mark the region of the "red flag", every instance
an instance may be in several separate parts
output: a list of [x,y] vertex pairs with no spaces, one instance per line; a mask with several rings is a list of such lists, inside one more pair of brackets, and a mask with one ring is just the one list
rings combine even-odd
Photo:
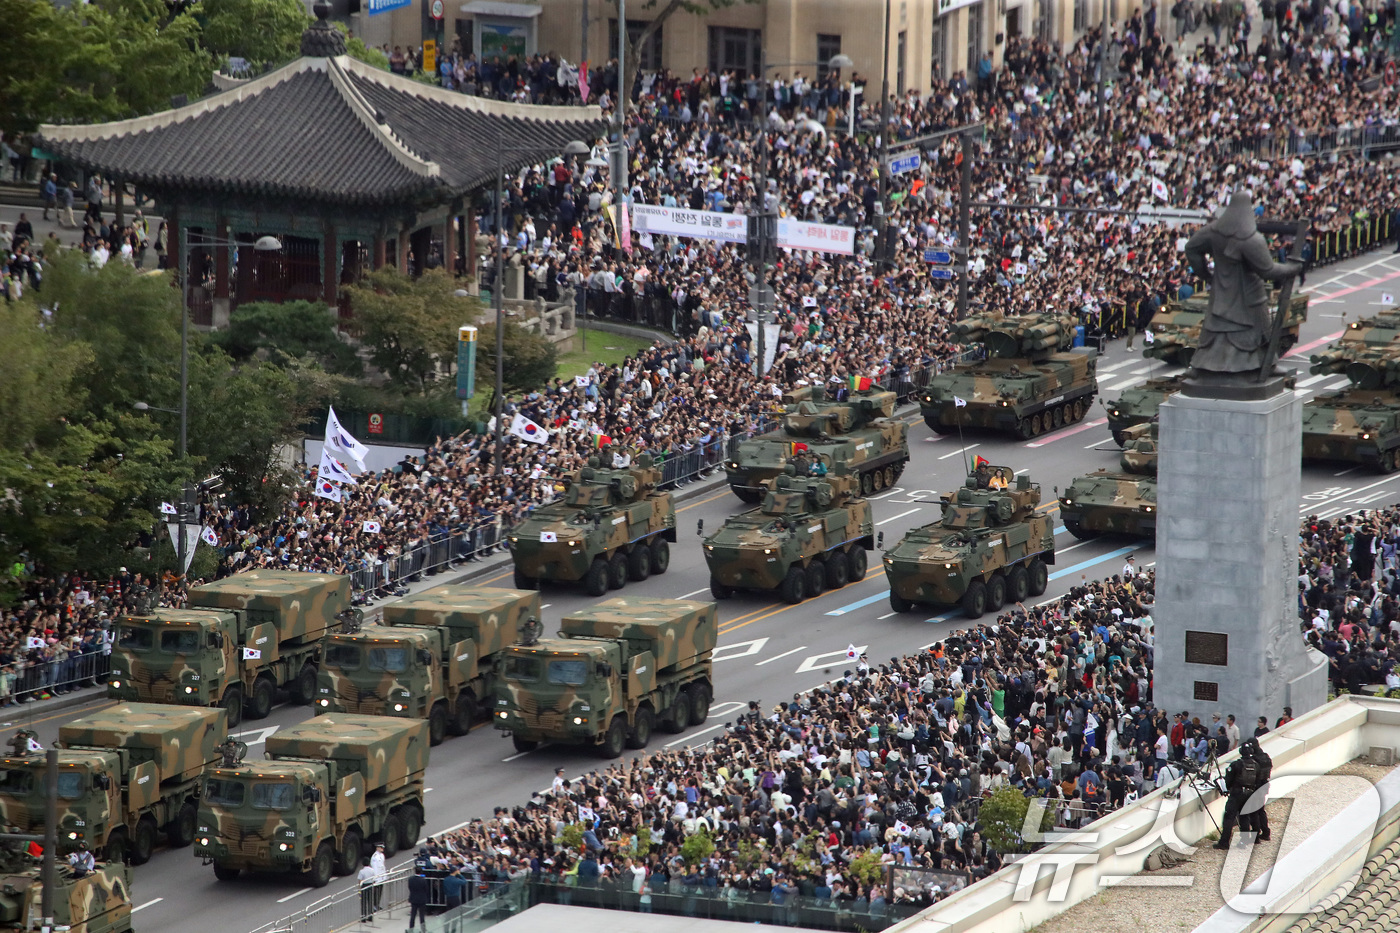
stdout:
[[29,855],[35,858],[41,858],[43,854],[43,848],[36,842],[30,841],[26,850]]
[[991,464],[989,460],[979,455],[974,457],[973,465],[974,469],[979,469],[983,467],[990,467]]
[[914,181],[911,187],[910,194],[911,197],[917,196],[925,185],[925,182],[921,179]]
[[612,444],[613,440],[610,436],[602,434],[597,434],[593,435],[594,448],[600,448]]
[[583,102],[586,103],[589,97],[588,70],[588,61],[582,61],[579,66],[578,75],[578,85],[581,96]]

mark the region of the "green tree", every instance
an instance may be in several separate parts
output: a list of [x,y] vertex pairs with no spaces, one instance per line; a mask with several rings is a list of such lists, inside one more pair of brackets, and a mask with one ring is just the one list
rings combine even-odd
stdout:
[[378,49],[369,47],[358,37],[350,36],[346,27],[342,23],[332,23],[346,38],[347,54],[351,57],[381,70],[389,71],[389,61],[388,56]]
[[365,276],[360,284],[346,288],[354,313],[348,327],[368,349],[371,361],[392,382],[406,392],[424,393],[436,378],[440,368],[446,372],[455,359],[458,327],[476,318],[479,304],[475,299],[455,297],[457,282],[442,270],[432,270],[416,278],[407,276],[387,266]]
[[685,839],[681,846],[681,855],[687,865],[696,865],[709,857],[715,851],[715,845],[707,830],[699,829]]
[[220,64],[229,57],[243,57],[253,66],[278,65],[296,58],[300,51],[300,38],[311,21],[300,0],[201,0],[204,45]]
[[328,372],[354,377],[362,376],[363,366],[354,348],[337,335],[335,314],[323,302],[289,301],[284,303],[258,302],[240,305],[232,314],[228,328],[210,335],[210,339],[240,362],[257,355],[281,366],[292,360],[310,359]]
[[1005,853],[1022,851],[1026,844],[1022,834],[1030,802],[1020,790],[1011,786],[1003,786],[984,799],[979,810],[978,823],[983,835],[998,852]]
[[851,876],[866,885],[875,885],[886,881],[886,869],[882,862],[880,851],[871,849],[852,859],[848,866]]
[[[507,392],[528,392],[544,386],[555,374],[558,363],[557,347],[545,337],[535,334],[507,320],[503,335],[503,379]],[[494,321],[480,326],[478,337],[477,381],[479,385],[495,385],[495,326]]]

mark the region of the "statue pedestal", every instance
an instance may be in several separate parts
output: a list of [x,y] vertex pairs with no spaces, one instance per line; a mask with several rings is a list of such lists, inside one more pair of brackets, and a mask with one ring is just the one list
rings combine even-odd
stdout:
[[1292,390],[1261,399],[1223,399],[1176,394],[1160,408],[1157,550],[1153,695],[1155,706],[1171,713],[1187,711],[1207,722],[1211,713],[1234,714],[1244,735],[1249,735],[1261,714],[1273,723],[1289,705],[1297,717],[1327,701],[1326,657],[1304,646],[1297,610],[1298,539],[1300,490],[1301,402]]

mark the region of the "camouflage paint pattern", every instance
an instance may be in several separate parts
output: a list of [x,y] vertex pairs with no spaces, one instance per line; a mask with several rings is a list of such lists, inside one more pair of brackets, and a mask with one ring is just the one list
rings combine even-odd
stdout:
[[[903,612],[915,604],[951,605],[961,601],[975,580],[986,586],[996,575],[1009,582],[1009,572],[1026,573],[1029,595],[1039,595],[1035,575],[1054,562],[1054,517],[1037,510],[1041,497],[1040,487],[1024,475],[1017,478],[1009,467],[992,466],[988,471],[1005,488],[981,488],[976,475],[971,473],[963,486],[944,496],[941,521],[913,529],[883,555],[884,565],[891,592],[891,606]],[[1013,598],[1007,585],[1008,599]]]
[[[130,870],[122,863],[98,863],[95,872],[77,879],[63,866],[57,868],[52,902],[54,928],[73,933],[128,933],[131,929],[131,909]],[[0,870],[0,930],[39,930],[42,923],[42,889],[38,860],[22,854],[7,855]]]
[[802,455],[810,462],[820,460],[830,472],[859,474],[864,492],[885,488],[897,480],[909,461],[908,424],[893,419],[896,400],[895,393],[878,390],[850,392],[845,401],[828,400],[824,388],[816,385],[805,392],[805,398],[792,402],[784,416],[782,429],[740,442],[724,468],[731,488],[745,502],[758,502],[764,496],[764,483],[781,473],[797,445],[806,445]]
[[[540,597],[537,592],[478,586],[447,585],[433,588],[386,605],[383,611],[384,625],[364,625],[355,634],[337,633],[329,637],[318,676],[317,712],[342,712],[426,718],[439,700],[452,710],[464,689],[477,701],[485,696],[481,682],[497,652],[518,640],[520,624],[528,618],[541,618]],[[384,650],[396,646],[403,648],[402,670],[390,670],[392,655]],[[427,665],[421,662],[419,651],[427,651],[432,657]]]
[[1400,463],[1400,391],[1395,388],[1375,389],[1354,388],[1315,396],[1304,404],[1302,414],[1302,455],[1304,459],[1326,460],[1360,464],[1378,472],[1387,473],[1395,471]]
[[290,871],[309,869],[320,844],[327,840],[338,852],[348,830],[355,829],[365,841],[381,831],[389,816],[411,805],[422,818],[423,778],[429,759],[428,726],[422,721],[332,713],[286,727],[266,739],[266,760],[207,768],[193,854],[225,868]]
[[954,339],[963,344],[982,344],[989,358],[980,362],[959,365],[934,377],[920,396],[920,411],[930,428],[944,434],[958,430],[958,425],[1013,432],[1027,439],[1080,420],[1088,410],[1097,391],[1096,360],[1093,349],[1071,349],[1076,329],[1072,315],[1047,313],[1009,316],[993,313],[970,316],[954,325]]
[[1100,470],[1075,479],[1060,498],[1060,517],[1071,534],[1083,540],[1105,533],[1155,537],[1157,519],[1156,476],[1144,476]]
[[1391,362],[1400,352],[1400,310],[1388,310],[1379,314],[1349,323],[1339,338],[1322,351],[1310,357],[1310,371],[1316,374],[1346,374],[1354,386],[1371,389],[1393,384],[1397,378]]
[[1129,473],[1155,476],[1157,472],[1158,442],[1158,422],[1152,422],[1133,426],[1124,431],[1124,448],[1120,456],[1120,464],[1123,471]]
[[346,576],[270,570],[256,570],[233,575],[224,579],[190,588],[188,608],[235,609],[244,611],[251,625],[274,625],[278,644],[305,644],[319,641],[336,623],[337,616],[350,607],[350,578]]
[[[163,827],[197,791],[197,781],[204,768],[218,759],[216,748],[227,736],[227,713],[221,709],[198,709],[131,703],[100,710],[61,726],[59,736],[60,795],[58,801],[58,834],[62,851],[70,851],[85,839],[96,853],[106,848],[112,830],[124,826],[132,833],[142,816],[149,815]],[[0,758],[0,771],[27,772],[28,778],[6,778],[5,786],[27,785],[27,793],[0,792],[0,821],[28,832],[43,832],[45,756],[37,754]]]
[[607,560],[619,553],[627,554],[637,547],[675,540],[675,511],[670,492],[656,491],[663,473],[653,465],[649,455],[642,454],[628,470],[598,467],[596,460],[572,474],[564,498],[535,510],[509,532],[508,541],[518,579],[561,581],[582,580],[596,560]]
[[795,476],[784,472],[770,481],[761,508],[730,517],[716,533],[704,539],[704,556],[713,581],[728,589],[773,590],[780,586],[792,567],[808,567],[815,561],[840,558],[853,549],[873,550],[873,523],[870,503],[857,495],[855,477],[836,475],[821,477]]
[[622,597],[605,601],[563,619],[560,637],[510,647],[499,657],[497,674],[492,683],[492,725],[520,740],[583,744],[602,743],[615,717],[624,717],[629,730],[635,725],[639,710],[656,719],[671,707],[680,691],[703,692],[707,704],[712,694],[712,655],[718,632],[717,611],[713,603],[655,598]]
[[1126,389],[1117,401],[1106,403],[1108,422],[1115,443],[1122,447],[1126,441],[1126,429],[1153,421],[1157,416],[1161,403],[1182,389],[1185,373],[1166,377],[1149,379],[1143,384]]
[[[236,676],[241,662],[236,638],[227,637],[238,630],[237,617],[233,612],[161,608],[146,616],[124,616],[119,619],[111,655],[107,697],[114,700],[206,706],[219,702],[222,686]],[[224,645],[216,644],[213,635],[224,634]]]
[[[1201,326],[1209,304],[1209,292],[1201,292],[1182,302],[1170,301],[1153,316],[1148,328],[1154,338],[1153,343],[1144,343],[1143,356],[1189,367],[1199,340]],[[1309,294],[1294,294],[1284,317],[1280,341],[1280,353],[1287,352],[1297,341],[1301,326],[1306,321],[1310,298]],[[1271,313],[1278,307],[1279,293],[1275,290],[1270,294],[1268,307]]]

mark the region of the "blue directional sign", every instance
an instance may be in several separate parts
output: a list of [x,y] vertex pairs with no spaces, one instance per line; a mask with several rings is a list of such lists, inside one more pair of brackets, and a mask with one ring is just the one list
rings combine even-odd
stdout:
[[413,0],[368,0],[367,8],[370,15],[375,15],[412,5]]
[[948,280],[954,279],[955,275],[953,271],[949,269],[942,269],[936,268],[929,271],[930,277],[935,279]]
[[905,173],[919,169],[921,165],[921,156],[917,151],[909,154],[900,156],[892,159],[889,164],[891,173],[896,175]]
[[924,249],[924,261],[928,263],[939,264],[945,265],[951,263],[952,259],[951,253],[947,251],[932,249]]

